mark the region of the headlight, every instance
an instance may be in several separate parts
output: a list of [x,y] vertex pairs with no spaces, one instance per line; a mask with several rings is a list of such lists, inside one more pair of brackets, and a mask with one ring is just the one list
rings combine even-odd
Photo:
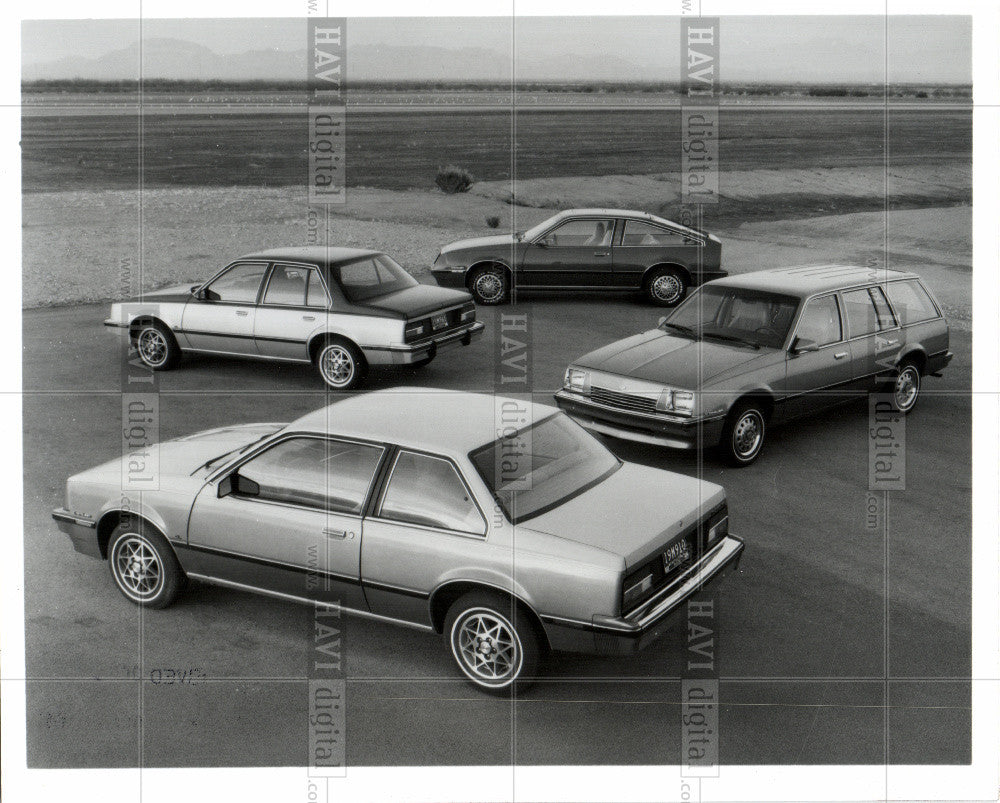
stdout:
[[564,379],[564,386],[570,390],[579,393],[589,393],[590,387],[590,383],[589,372],[577,368],[569,367],[566,371]]
[[690,416],[693,412],[695,400],[695,395],[692,391],[676,390],[666,386],[662,391],[656,403],[656,410],[662,412],[672,412],[681,415]]

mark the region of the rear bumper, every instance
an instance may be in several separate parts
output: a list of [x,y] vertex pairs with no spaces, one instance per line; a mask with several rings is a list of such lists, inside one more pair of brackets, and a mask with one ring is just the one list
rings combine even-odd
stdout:
[[363,351],[369,364],[395,365],[411,364],[434,356],[440,351],[454,346],[469,345],[472,341],[481,337],[485,329],[485,324],[477,321],[450,332],[412,344],[390,346],[383,348],[364,347]]
[[705,555],[699,563],[626,618],[601,622],[586,623],[541,616],[551,647],[556,650],[611,655],[632,654],[646,647],[671,627],[686,609],[686,603],[697,593],[714,589],[725,576],[737,570],[744,547],[743,540],[730,534]]
[[69,536],[75,550],[88,556],[100,559],[102,558],[98,542],[96,528],[96,522],[86,517],[79,516],[64,508],[58,508],[52,512],[52,517],[56,522],[59,530]]
[[724,416],[693,421],[659,415],[653,415],[623,410],[594,402],[587,398],[561,389],[554,397],[559,407],[587,429],[601,434],[628,440],[681,449],[701,448],[715,446],[720,441],[724,420]]
[[943,351],[928,357],[925,369],[925,374],[937,374],[944,370],[950,363],[955,355],[949,351]]

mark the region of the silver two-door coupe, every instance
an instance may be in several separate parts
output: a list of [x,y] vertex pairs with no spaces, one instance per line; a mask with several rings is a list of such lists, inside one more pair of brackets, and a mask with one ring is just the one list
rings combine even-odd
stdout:
[[361,249],[310,246],[272,249],[242,256],[203,283],[148,292],[139,299],[113,304],[105,326],[126,329],[141,361],[154,371],[175,368],[184,352],[201,352],[259,359],[314,364],[328,386],[341,391],[361,385],[370,365],[427,365],[442,348],[469,343],[484,332],[470,295],[463,291],[420,284],[385,253]]
[[[744,544],[730,533],[724,489],[697,479],[619,460],[591,435],[556,408],[483,394],[396,388],[352,397],[287,424],[253,424],[216,429],[159,444],[149,450],[146,463],[157,467],[159,488],[138,494],[123,508],[122,478],[127,455],[69,478],[65,506],[52,514],[79,552],[108,561],[114,583],[129,601],[160,609],[174,600],[187,578],[291,600],[340,607],[342,611],[442,633],[461,672],[478,687],[495,692],[534,675],[541,656],[549,649],[620,654],[636,650],[657,636],[694,593],[737,566]],[[498,439],[498,420],[511,429]]]

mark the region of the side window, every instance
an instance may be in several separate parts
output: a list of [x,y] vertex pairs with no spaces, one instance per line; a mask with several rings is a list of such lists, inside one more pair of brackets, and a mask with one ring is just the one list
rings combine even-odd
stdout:
[[682,244],[682,238],[679,234],[649,223],[630,219],[625,221],[625,225],[622,246],[641,246],[678,245]]
[[310,307],[326,308],[330,303],[324,286],[318,270],[310,270],[307,288],[306,305]]
[[255,303],[260,285],[266,271],[266,264],[260,263],[242,263],[233,266],[206,287],[206,296],[209,300],[238,303]]
[[881,287],[871,287],[869,290],[876,309],[878,320],[880,330],[890,329],[896,326],[895,318],[882,290]]
[[265,292],[263,303],[273,305],[296,306],[304,305],[306,296],[306,290],[309,279],[309,275],[316,272],[300,266],[288,265],[276,265],[272,273]]
[[542,240],[551,246],[593,246],[597,247],[610,245],[614,230],[614,220],[574,220],[568,221],[547,234]]
[[796,337],[814,341],[819,347],[842,341],[842,329],[837,299],[833,294],[810,300],[802,313],[796,331]]
[[875,333],[879,331],[879,326],[877,312],[868,289],[862,289],[843,293],[842,297],[848,323],[849,334],[852,338]]
[[381,517],[400,522],[484,535],[485,529],[483,518],[465,485],[450,462],[441,458],[402,451],[398,455],[379,513]]
[[239,470],[240,475],[258,484],[260,492],[254,498],[310,507],[325,511],[360,514],[383,449],[379,447],[317,438],[302,437],[285,440],[244,464]]
[[915,279],[906,281],[892,282],[885,287],[888,298],[900,320],[901,325],[907,325],[938,317],[938,311],[923,286]]

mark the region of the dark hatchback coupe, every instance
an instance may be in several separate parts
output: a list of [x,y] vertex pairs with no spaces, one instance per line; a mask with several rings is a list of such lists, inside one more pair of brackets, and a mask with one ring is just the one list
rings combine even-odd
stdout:
[[527,231],[459,241],[441,248],[431,271],[440,286],[467,288],[479,304],[492,305],[507,302],[513,289],[576,290],[641,290],[653,304],[671,307],[681,302],[690,288],[727,274],[720,268],[721,242],[714,236],[644,212],[607,209],[577,209],[561,212]]
[[659,323],[659,327],[607,345],[574,361],[566,371],[564,388],[555,396],[560,407],[588,429],[620,438],[678,448],[719,446],[728,462],[737,466],[750,465],[761,453],[769,425],[863,394],[881,390],[897,413],[908,414],[916,405],[923,377],[936,376],[950,363],[949,328],[939,305],[916,274],[844,265],[820,265],[768,270],[733,276],[708,283]]

